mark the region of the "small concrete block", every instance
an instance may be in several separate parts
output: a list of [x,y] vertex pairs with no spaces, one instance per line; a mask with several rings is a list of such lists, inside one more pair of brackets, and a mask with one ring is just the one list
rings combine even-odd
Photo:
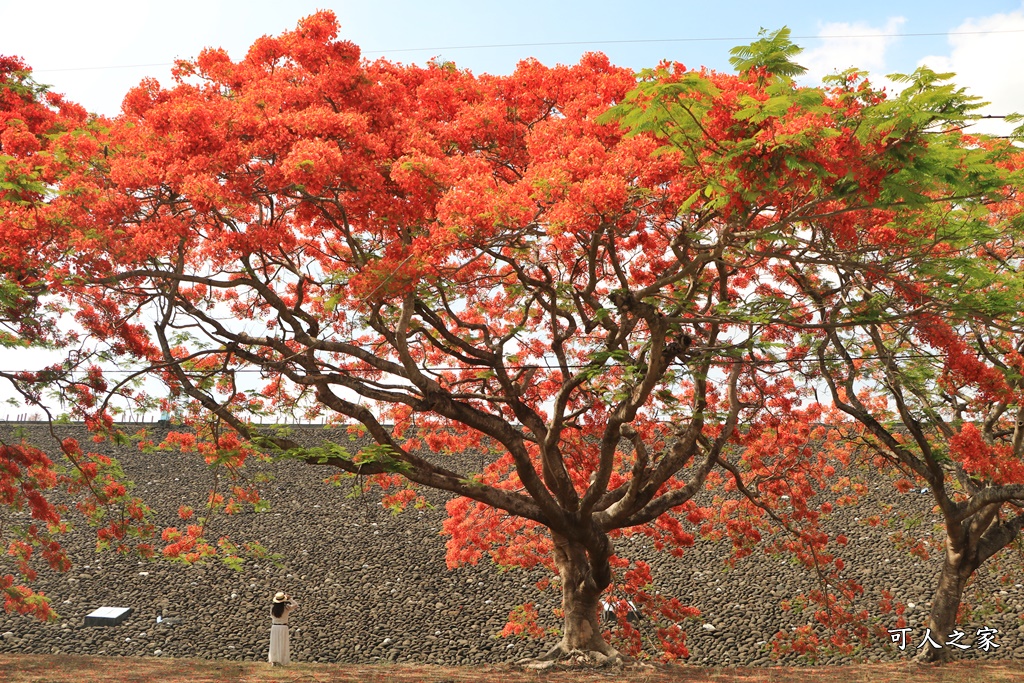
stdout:
[[110,626],[117,625],[125,621],[132,612],[132,608],[126,607],[102,607],[85,616],[85,626]]

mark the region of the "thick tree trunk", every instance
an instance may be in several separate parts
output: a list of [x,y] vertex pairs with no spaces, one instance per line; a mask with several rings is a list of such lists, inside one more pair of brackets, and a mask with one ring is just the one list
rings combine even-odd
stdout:
[[927,642],[917,657],[920,662],[938,662],[947,660],[950,656],[952,647],[946,645],[947,638],[955,630],[957,614],[966,584],[978,565],[963,554],[954,551],[947,539],[947,547],[937,589],[934,594],[930,613],[926,626],[930,631],[932,639],[943,647],[936,647]]
[[560,576],[563,594],[562,606],[564,611],[563,638],[541,659],[550,660],[560,658],[576,651],[588,655],[598,664],[605,664],[620,658],[619,653],[603,639],[600,618],[600,596],[611,580],[609,560],[611,552],[609,543],[605,552],[588,553],[583,545],[553,534],[554,546],[554,560]]

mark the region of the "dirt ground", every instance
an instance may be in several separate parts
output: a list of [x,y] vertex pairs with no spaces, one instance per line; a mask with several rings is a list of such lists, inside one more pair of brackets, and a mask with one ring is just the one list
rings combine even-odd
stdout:
[[587,671],[570,670],[535,672],[524,671],[510,665],[473,667],[444,667],[421,665],[347,665],[297,664],[276,669],[264,663],[215,661],[192,659],[99,657],[64,655],[18,655],[0,654],[0,679],[5,683],[282,683],[533,683],[539,681],[558,683],[591,683],[611,681],[633,683],[763,683],[894,683],[908,681],[915,683],[960,683],[967,680],[988,683],[1015,683],[1024,679],[1024,663],[1010,662],[982,663],[954,663],[941,666],[924,666],[911,663],[821,667],[734,668],[708,669],[685,666],[663,666]]

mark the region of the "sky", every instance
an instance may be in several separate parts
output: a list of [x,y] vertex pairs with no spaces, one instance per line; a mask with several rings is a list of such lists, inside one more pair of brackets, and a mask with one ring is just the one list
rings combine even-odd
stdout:
[[[695,67],[729,70],[729,48],[755,40],[760,29],[790,28],[795,42],[806,49],[797,61],[809,69],[803,81],[812,85],[824,75],[851,67],[869,71],[877,83],[888,83],[885,74],[911,72],[921,64],[957,74],[956,82],[992,103],[986,113],[1001,115],[1024,110],[1024,4],[1021,0],[958,2],[943,0],[832,2],[813,1],[733,2],[726,0],[659,2],[523,0],[514,3],[479,0],[382,1],[180,0],[169,2],[134,0],[49,1],[0,0],[0,54],[21,56],[35,71],[36,79],[98,114],[116,115],[126,91],[148,76],[168,85],[171,64],[177,59],[194,57],[205,47],[224,47],[233,58],[241,59],[254,39],[294,28],[299,19],[323,8],[335,11],[341,25],[341,37],[360,45],[366,58],[421,63],[433,58],[449,60],[476,73],[509,74],[519,61],[532,56],[547,64],[576,62],[584,52],[603,51],[617,64],[639,70],[668,58]],[[9,352],[0,364],[26,368],[54,361],[50,355],[28,350],[14,359]],[[1006,133],[994,119],[983,132]],[[0,386],[0,400],[10,396],[9,388]],[[17,409],[6,405],[0,413],[17,414]]]
[[853,66],[880,77],[893,72],[910,72],[923,62],[936,70],[957,72],[957,82],[993,103],[991,114],[1024,111],[1024,5],[1020,0],[957,2],[944,0],[832,2],[783,1],[774,3],[719,0],[660,2],[523,0],[513,3],[482,0],[381,1],[179,0],[168,2],[131,0],[49,1],[0,0],[0,15],[5,26],[0,43],[0,53],[22,56],[36,71],[36,78],[95,112],[114,116],[126,91],[147,76],[168,84],[170,66],[175,59],[194,57],[203,47],[222,47],[239,60],[256,37],[292,29],[300,18],[321,9],[334,10],[342,26],[341,36],[358,44],[366,57],[421,63],[435,56],[479,73],[509,74],[523,58],[534,57],[547,64],[576,62],[584,51],[603,51],[617,64],[639,70],[668,58],[690,66],[729,70],[728,48],[753,41],[761,27],[772,30],[788,25],[805,51],[799,61],[810,70],[805,82]]

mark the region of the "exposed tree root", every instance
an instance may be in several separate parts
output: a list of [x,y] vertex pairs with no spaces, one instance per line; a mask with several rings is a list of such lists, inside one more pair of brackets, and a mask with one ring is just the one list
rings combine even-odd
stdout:
[[517,665],[533,670],[544,670],[554,668],[596,668],[622,666],[631,660],[606,643],[602,643],[599,650],[590,650],[570,649],[564,641],[560,641],[544,654],[537,658],[529,658],[518,661]]
[[948,650],[942,649],[935,649],[930,645],[926,645],[913,659],[914,663],[925,665],[939,665],[951,660]]

